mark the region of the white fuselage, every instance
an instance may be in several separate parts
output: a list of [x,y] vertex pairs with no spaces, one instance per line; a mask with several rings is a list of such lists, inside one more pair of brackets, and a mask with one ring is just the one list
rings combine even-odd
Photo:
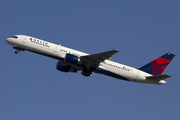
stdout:
[[[17,47],[22,49],[23,50],[31,51],[32,52],[47,56],[53,58],[70,65],[77,69],[77,70],[81,70],[83,69],[81,65],[75,64],[71,64],[63,61],[67,53],[69,53],[75,55],[79,57],[87,55],[89,55],[89,54],[72,49],[59,45],[42,40],[28,36],[22,35],[15,35],[19,37],[17,38],[12,38],[14,37],[8,38],[7,37],[6,42],[14,47]],[[109,60],[105,60],[105,61],[100,63],[99,67],[95,70],[93,72],[107,75],[119,79],[123,79],[129,81],[145,83],[160,84],[164,84],[167,83],[163,80],[156,82],[158,81],[154,81],[146,79],[147,76],[153,76],[150,74],[135,68],[131,67],[118,63]]]

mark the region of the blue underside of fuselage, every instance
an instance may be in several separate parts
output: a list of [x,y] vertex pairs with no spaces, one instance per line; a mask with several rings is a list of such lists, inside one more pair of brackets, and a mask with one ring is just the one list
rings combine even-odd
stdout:
[[[124,80],[129,81],[128,79],[117,74],[111,72],[107,70],[100,68],[95,68],[94,67],[93,72],[106,75],[112,77],[119,79],[120,79]],[[28,51],[32,52],[45,56],[56,59],[62,61],[64,61],[64,58],[59,57],[46,54],[34,51],[29,50],[25,49]]]
[[120,79],[124,80],[129,81],[128,79],[117,74],[111,72],[107,70],[101,68],[97,68],[93,70],[95,71],[93,72],[106,75],[112,77],[119,79]]

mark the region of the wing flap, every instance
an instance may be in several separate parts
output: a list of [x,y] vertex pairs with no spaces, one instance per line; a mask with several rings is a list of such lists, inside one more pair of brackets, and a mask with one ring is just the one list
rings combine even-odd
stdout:
[[168,78],[172,76],[165,74],[163,75],[158,75],[150,76],[146,77],[146,78],[157,81],[163,80]]

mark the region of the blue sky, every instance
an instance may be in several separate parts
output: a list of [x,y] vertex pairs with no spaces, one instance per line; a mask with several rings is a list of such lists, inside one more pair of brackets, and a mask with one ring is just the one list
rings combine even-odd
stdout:
[[[180,98],[179,93],[180,89],[179,70],[180,52],[179,48],[180,40],[180,14],[180,0],[153,0],[149,1],[139,0],[136,1],[132,0],[125,1],[113,0],[93,0],[89,1],[83,0],[43,0],[45,1],[35,0],[28,1],[20,0],[2,0],[0,6],[0,13],[1,17],[0,22],[0,41],[1,49],[0,53],[1,57],[0,67],[0,120],[55,120],[59,119],[64,120],[117,120],[121,119],[126,120],[132,119],[137,120],[141,119],[150,120],[155,119],[172,120],[180,119]],[[6,38],[18,34],[22,34],[31,36],[65,46],[91,54],[114,49],[121,51],[113,56],[111,60],[127,65],[138,68],[169,51],[177,55],[163,73],[172,75],[172,77],[167,79],[167,85],[156,85],[128,82],[97,74],[95,74],[91,77],[83,77],[79,71],[77,74],[71,73],[63,73],[56,70],[56,66],[57,60],[49,58],[25,51],[15,55],[13,48],[4,42]]]

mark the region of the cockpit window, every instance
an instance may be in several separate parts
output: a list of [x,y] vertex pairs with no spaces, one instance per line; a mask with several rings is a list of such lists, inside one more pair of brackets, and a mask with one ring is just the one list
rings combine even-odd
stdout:
[[12,38],[17,38],[15,39],[19,38],[16,36],[12,36]]

